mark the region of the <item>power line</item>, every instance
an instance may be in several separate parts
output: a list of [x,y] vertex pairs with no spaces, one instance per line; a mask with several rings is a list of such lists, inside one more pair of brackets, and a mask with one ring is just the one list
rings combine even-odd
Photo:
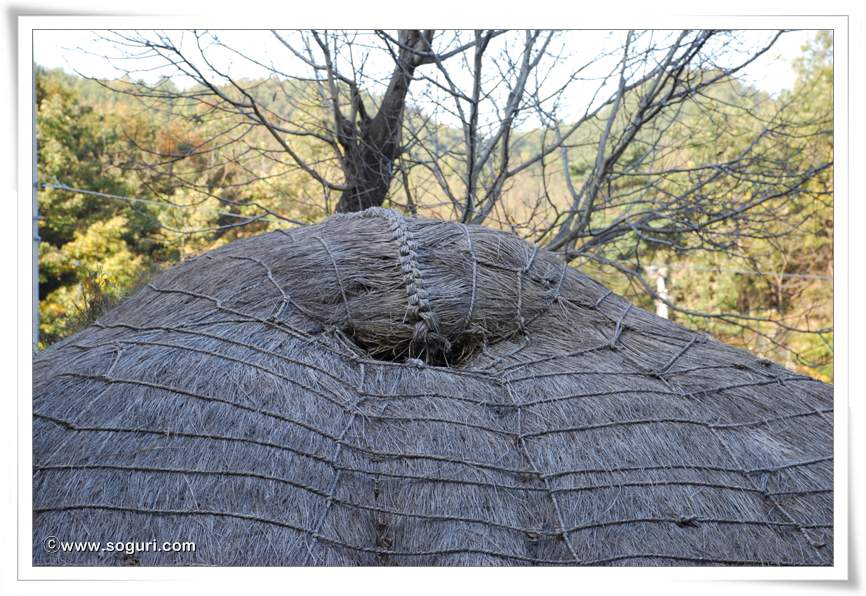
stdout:
[[[59,183],[41,183],[39,188],[44,189],[65,191],[70,193],[128,202],[157,205],[163,207],[169,207],[181,209],[197,209],[196,205],[184,205],[166,201],[139,198],[83,189],[71,187],[65,184]],[[248,216],[227,212],[218,212],[217,215],[244,219],[248,218]]]
[[[244,226],[262,220],[267,220],[281,222],[286,222],[297,225],[304,225],[303,222],[280,216],[259,205],[254,206],[265,212],[252,216],[248,216],[230,212],[220,211],[215,214],[219,216],[234,218],[241,220],[235,223],[221,225],[208,228],[183,230],[170,227],[161,222],[157,217],[150,213],[144,213],[150,217],[162,228],[171,232],[182,235],[189,234],[207,233]],[[34,183],[34,188],[42,190],[57,190],[82,195],[130,203],[150,204],[165,208],[188,209],[198,209],[198,205],[185,205],[172,202],[167,200],[163,201],[121,195],[77,188],[61,183]],[[219,201],[218,197],[212,197]]]
[[[148,204],[164,207],[182,209],[197,209],[197,205],[183,205],[168,201],[162,201],[115,194],[72,187],[62,183],[40,183],[37,188],[63,191],[86,196],[90,196],[125,202]],[[833,275],[801,273],[779,272],[708,267],[689,263],[664,264],[663,266],[673,270],[682,270],[686,269],[716,273],[786,278],[833,280]],[[180,233],[194,233],[241,226],[263,219],[272,219],[272,215],[266,213],[251,217],[234,213],[221,211],[216,214],[220,216],[246,220],[238,223],[201,230],[192,230],[188,231],[176,230],[167,226],[162,227]]]

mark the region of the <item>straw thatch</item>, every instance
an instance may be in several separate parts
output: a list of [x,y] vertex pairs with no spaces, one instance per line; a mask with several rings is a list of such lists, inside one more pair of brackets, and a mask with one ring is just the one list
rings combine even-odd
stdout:
[[[34,558],[35,564],[250,565],[832,565],[832,388],[640,310],[551,255],[509,234],[478,227],[412,218],[379,209],[239,241],[172,268],[92,326],[39,355],[34,362]],[[195,541],[195,553],[47,553],[42,545],[49,535],[65,541]]]

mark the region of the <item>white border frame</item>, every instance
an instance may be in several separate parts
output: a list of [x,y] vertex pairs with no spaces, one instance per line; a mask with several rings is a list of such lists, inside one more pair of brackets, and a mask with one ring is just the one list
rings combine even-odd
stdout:
[[[704,27],[750,29],[834,29],[834,334],[835,405],[834,410],[834,566],[793,568],[708,568],[688,567],[666,568],[635,567],[560,569],[549,569],[545,572],[566,582],[579,576],[581,583],[601,589],[610,581],[654,579],[695,580],[843,580],[848,578],[849,551],[848,454],[848,270],[849,158],[849,16],[700,16],[644,15],[634,14],[615,17],[584,17],[573,28],[649,29],[692,28]],[[309,578],[311,590],[325,579],[320,570],[296,568],[108,568],[32,567],[32,378],[31,339],[32,304],[31,289],[31,243],[32,93],[32,32],[37,29],[167,29],[178,28],[247,29],[267,28],[268,22],[241,16],[183,17],[21,16],[18,20],[18,357],[18,580],[119,580],[142,579],[233,581],[284,581],[288,576]],[[291,22],[293,27],[303,28],[322,24],[301,16]],[[364,28],[371,17],[353,16],[353,28]],[[429,27],[446,17],[439,11],[423,23]],[[329,574],[347,579],[344,569],[330,569]],[[378,575],[379,581],[393,582],[401,573],[396,571],[386,579]],[[432,581],[441,582],[443,570],[438,570]],[[430,568],[412,568],[416,573]],[[328,26],[337,26],[331,18]],[[489,578],[488,571],[478,571]],[[382,27],[382,18],[375,25]]]

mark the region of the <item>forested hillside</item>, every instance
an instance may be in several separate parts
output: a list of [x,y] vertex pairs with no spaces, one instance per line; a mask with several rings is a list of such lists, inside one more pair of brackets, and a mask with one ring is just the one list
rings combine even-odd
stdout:
[[[661,116],[664,124],[640,132],[618,163],[624,174],[610,176],[600,195],[600,208],[582,244],[567,255],[572,263],[644,308],[655,309],[653,294],[630,272],[639,271],[655,282],[660,276],[670,303],[669,318],[824,380],[832,380],[833,204],[832,38],[820,33],[796,64],[798,77],[794,88],[773,98],[734,79],[723,78],[695,100]],[[37,71],[37,121],[40,234],[39,272],[41,346],[69,335],[165,267],[238,238],[320,220],[332,212],[338,199],[286,155],[270,130],[247,125],[242,117],[207,104],[175,102],[169,110],[159,96],[136,93],[133,80],[93,81],[55,70]],[[569,187],[579,187],[593,171],[599,135],[604,126],[627,127],[610,106],[582,125],[557,160],[528,168],[509,179],[495,213],[485,224],[511,229],[535,243],[556,245],[556,223],[570,203]],[[431,217],[460,218],[442,188],[460,188],[459,157],[443,150],[434,168],[419,158],[392,185],[385,205]],[[279,84],[269,79],[245,82],[265,109],[311,123],[327,117],[328,106],[296,101],[314,92],[303,83]],[[421,107],[413,107],[404,117],[419,131],[414,144],[439,147],[461,137],[461,130],[430,119]],[[664,205],[687,191],[693,210],[676,214],[677,225],[655,220],[624,235],[622,226],[637,210]],[[312,136],[292,144],[307,162],[339,178],[324,143]],[[548,133],[528,123],[518,130],[513,152],[530,154],[549,142]],[[760,190],[762,198],[736,223],[705,221],[722,200],[733,210]],[[793,192],[767,193],[766,188],[806,171],[813,173]],[[624,97],[622,114],[640,109],[638,94]],[[647,143],[659,148],[651,164],[641,165]],[[565,175],[549,176],[542,168],[560,167]],[[785,114],[785,123],[770,125],[780,112]],[[160,86],[168,95],[174,85],[166,80]],[[693,218],[695,233],[686,233]],[[226,86],[227,97],[238,92]]]

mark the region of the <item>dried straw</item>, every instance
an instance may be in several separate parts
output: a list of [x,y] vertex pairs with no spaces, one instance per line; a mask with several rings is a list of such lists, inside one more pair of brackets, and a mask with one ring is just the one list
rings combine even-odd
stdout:
[[[378,209],[232,243],[169,270],[91,327],[41,353],[34,361],[34,564],[52,565],[831,565],[833,560],[832,387],[702,336],[637,308],[549,254],[505,232],[403,216]],[[49,535],[64,540],[119,541],[195,541],[195,553],[47,553],[42,545]]]

